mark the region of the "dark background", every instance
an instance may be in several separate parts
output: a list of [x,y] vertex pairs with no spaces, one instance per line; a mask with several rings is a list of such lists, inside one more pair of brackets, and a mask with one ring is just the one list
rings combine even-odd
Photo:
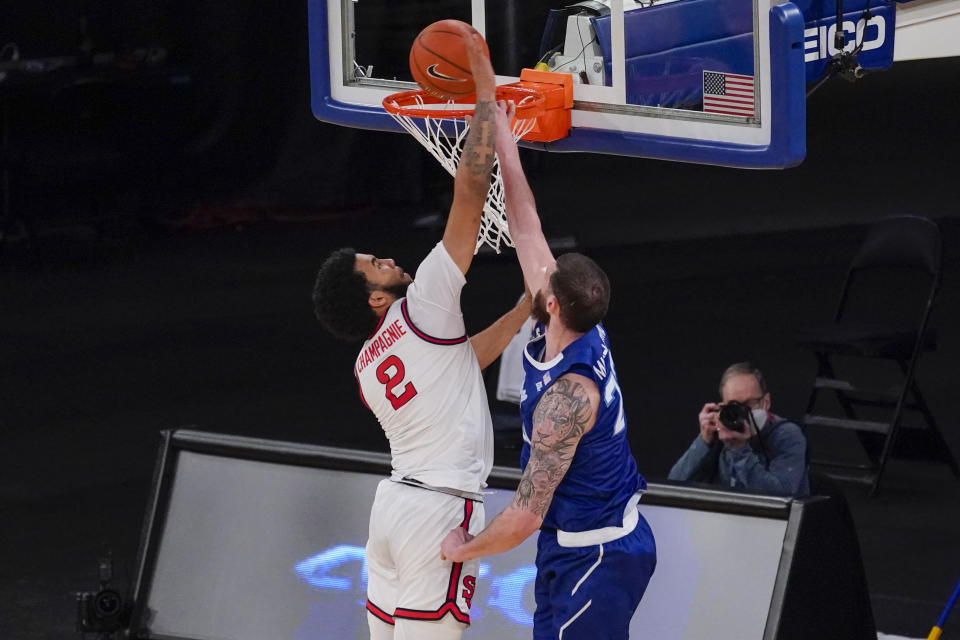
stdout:
[[[96,559],[104,542],[114,549],[120,584],[130,581],[160,430],[181,426],[312,443],[387,450],[380,428],[357,400],[350,369],[357,348],[336,343],[315,326],[308,298],[315,271],[327,251],[348,243],[413,268],[442,234],[423,217],[447,212],[452,182],[414,142],[402,135],[345,129],[318,122],[310,115],[305,5],[300,1],[0,2],[0,45],[15,40],[22,58],[78,57],[76,71],[8,75],[0,84],[9,142],[2,158],[11,179],[14,212],[23,220],[5,240],[0,257],[0,638],[63,638],[73,634],[74,591],[96,588]],[[788,171],[746,171],[610,156],[523,154],[548,236],[571,240],[608,270],[614,292],[608,323],[626,403],[634,454],[648,479],[662,478],[696,432],[695,413],[714,397],[720,372],[732,361],[751,359],[767,373],[777,413],[800,418],[815,369],[813,358],[793,345],[793,328],[828,318],[867,222],[889,214],[916,213],[937,219],[944,234],[944,282],[932,320],[940,331],[939,350],[921,359],[917,376],[954,452],[960,454],[955,383],[960,344],[954,329],[960,317],[955,147],[960,140],[955,116],[960,59],[905,62],[853,85],[833,79],[808,100],[808,158]],[[879,497],[869,498],[863,486],[847,484],[879,630],[918,637],[927,633],[960,573],[960,485],[942,465],[893,462]],[[520,271],[509,253],[477,257],[462,302],[469,329],[478,330],[507,308],[520,292]],[[858,456],[854,440],[813,434],[814,450]],[[516,464],[515,436],[499,433],[498,464]],[[117,61],[106,74],[94,56],[111,52]],[[86,46],[79,25],[86,15]]]

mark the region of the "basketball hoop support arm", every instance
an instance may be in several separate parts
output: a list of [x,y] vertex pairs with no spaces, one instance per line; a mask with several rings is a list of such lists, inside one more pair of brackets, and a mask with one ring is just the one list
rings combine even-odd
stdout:
[[526,68],[521,71],[520,81],[506,86],[537,90],[545,97],[544,113],[537,118],[531,130],[520,138],[525,141],[536,142],[551,142],[568,136],[571,128],[571,110],[573,106],[573,79],[571,74],[537,70]]

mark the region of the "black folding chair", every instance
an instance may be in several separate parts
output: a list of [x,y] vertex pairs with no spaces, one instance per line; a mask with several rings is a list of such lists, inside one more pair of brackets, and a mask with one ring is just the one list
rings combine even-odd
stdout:
[[[927,324],[941,280],[941,238],[936,223],[920,216],[891,216],[874,223],[849,268],[832,324],[798,331],[798,344],[814,352],[818,366],[803,422],[805,429],[813,427],[855,431],[870,461],[866,464],[813,460],[834,477],[865,481],[871,485],[871,495],[876,492],[889,457],[944,461],[959,478],[960,470],[914,378],[920,352],[936,349],[936,334]],[[819,402],[823,390],[832,391],[837,403],[831,416]],[[895,362],[894,374],[885,378],[879,375],[882,360]],[[904,424],[905,412],[922,417],[923,425]],[[842,379],[838,374],[838,363],[843,361],[846,374]],[[849,373],[854,372],[861,378],[855,385]]]

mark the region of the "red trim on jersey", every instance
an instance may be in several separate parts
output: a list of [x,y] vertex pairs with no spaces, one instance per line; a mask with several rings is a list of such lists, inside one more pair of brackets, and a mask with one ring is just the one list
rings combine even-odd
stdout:
[[[445,603],[436,610],[431,611],[408,609],[397,607],[394,613],[395,618],[426,620],[439,620],[449,612],[455,619],[466,624],[470,624],[469,613],[465,613],[457,607],[457,594],[463,563],[453,563]],[[464,529],[468,529],[473,510],[473,501],[464,499],[464,517],[459,527]]]
[[394,615],[395,618],[423,620],[438,620],[448,613],[452,614],[456,620],[470,625],[470,620],[469,615],[461,612],[453,602],[447,602],[435,611],[425,611],[397,608]]
[[401,308],[402,314],[406,322],[417,336],[426,341],[434,344],[445,345],[454,345],[466,342],[469,336],[465,335],[458,338],[448,339],[442,339],[433,337],[423,332],[415,326],[409,315],[406,304],[405,297],[401,304]]
[[451,574],[448,585],[448,590],[446,598],[448,604],[455,602],[456,596],[456,591],[459,586],[459,580],[462,569],[462,563],[453,563]]
[[465,499],[464,510],[464,518],[460,526],[462,528],[466,530],[469,526],[469,522],[472,516],[473,506],[473,501]]
[[368,335],[367,340],[373,338],[382,326],[389,311],[389,306],[380,317],[376,326],[372,332]]
[[391,625],[395,625],[394,617],[388,614],[380,608],[375,605],[368,599],[366,602],[366,608],[368,611],[379,619]]
[[359,378],[355,372],[355,379],[357,383],[358,387],[358,393],[362,403],[368,409],[372,411],[363,394],[362,387],[360,383]]
[[[448,590],[446,599],[448,603],[455,603],[457,590],[459,586],[460,575],[462,570],[462,562],[453,563],[451,571],[451,576],[448,585]],[[473,507],[472,501],[465,499],[464,508],[464,517],[459,527],[465,530],[468,529],[469,522],[472,515]]]

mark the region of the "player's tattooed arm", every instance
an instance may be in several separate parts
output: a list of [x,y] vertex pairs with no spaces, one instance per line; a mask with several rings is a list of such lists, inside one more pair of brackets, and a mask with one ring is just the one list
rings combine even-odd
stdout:
[[539,402],[534,414],[531,454],[513,501],[491,521],[485,530],[475,537],[458,528],[450,531],[441,546],[441,557],[454,562],[459,562],[503,552],[520,544],[541,526],[556,488],[569,468],[580,440],[593,427],[601,395],[591,378],[569,373],[556,380]]
[[479,34],[473,34],[466,42],[471,71],[475,84],[476,104],[458,170],[458,179],[461,170],[468,174],[472,187],[477,186],[480,191],[477,195],[481,198],[480,202],[482,206],[490,186],[490,176],[494,161],[496,144],[495,77],[489,58],[483,54],[483,42]]
[[484,198],[489,187],[490,173],[494,162],[495,152],[495,103],[491,101],[479,101],[475,106],[474,114],[471,123],[471,131],[466,140],[460,163],[470,175],[478,177],[483,181],[482,187],[486,187],[483,192]]
[[599,400],[599,393],[594,383],[585,377],[574,374],[566,374],[553,383],[537,404],[533,417],[530,458],[519,483],[512,506],[532,513],[541,519],[545,516],[555,491],[569,468],[580,440],[594,424]]
[[483,207],[490,184],[495,155],[496,136],[495,97],[495,77],[489,58],[483,54],[482,38],[477,34],[466,39],[471,71],[475,81],[476,103],[469,132],[465,141],[454,183],[454,197],[443,238],[444,246],[464,275],[471,265],[479,231]]

